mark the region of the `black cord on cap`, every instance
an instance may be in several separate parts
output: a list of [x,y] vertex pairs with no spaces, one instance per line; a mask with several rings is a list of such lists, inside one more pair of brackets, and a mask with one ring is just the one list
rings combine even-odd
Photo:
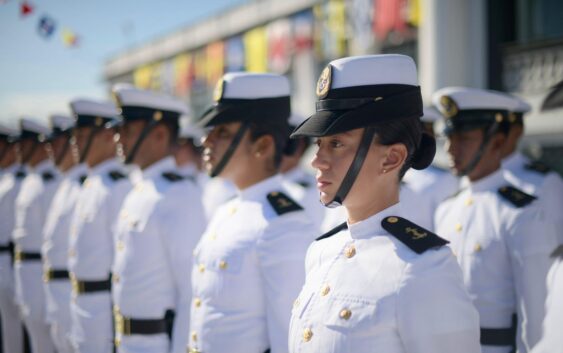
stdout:
[[63,146],[63,148],[61,152],[60,152],[58,156],[55,156],[55,165],[58,166],[62,161],[64,157],[68,151],[70,144],[71,137],[70,132],[67,131],[65,135],[66,135],[66,140]]
[[135,156],[143,141],[150,132],[158,122],[159,120],[155,119],[151,119],[143,128],[143,129],[140,134],[128,155],[127,155],[125,160],[125,164],[131,164]]
[[333,199],[324,205],[325,207],[334,208],[340,206],[343,202],[353,185],[358,175],[367,155],[375,134],[375,128],[371,126],[365,128],[359,145],[351,165],[348,170],[340,186]]
[[486,148],[488,145],[493,135],[497,132],[500,125],[499,121],[495,120],[494,122],[485,132],[484,138],[475,155],[468,165],[462,170],[460,171],[459,176],[465,176],[472,172],[482,158]]
[[233,138],[230,145],[221,158],[221,159],[214,169],[211,171],[210,176],[215,177],[219,175],[227,164],[234,153],[236,149],[240,143],[245,133],[249,126],[249,122],[243,122],[242,124]]

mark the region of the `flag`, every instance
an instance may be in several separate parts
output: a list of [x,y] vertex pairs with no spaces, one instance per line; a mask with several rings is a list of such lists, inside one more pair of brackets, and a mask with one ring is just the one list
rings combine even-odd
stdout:
[[236,36],[227,40],[225,46],[225,62],[225,68],[226,72],[245,71],[245,50],[243,38],[242,36]]
[[79,43],[79,37],[72,31],[68,29],[64,29],[62,33],[62,40],[66,47],[77,47]]
[[320,56],[321,60],[330,60],[339,57],[345,56],[347,52],[346,12],[346,5],[344,0],[329,0],[328,2],[315,6],[314,11],[317,23],[315,30],[315,38],[317,54]]
[[422,8],[421,7],[420,0],[409,0],[408,3],[408,21],[412,26],[419,27],[420,25],[422,16],[421,13]]
[[350,55],[362,55],[367,54],[373,51],[373,46],[374,38],[372,28],[373,0],[352,0],[349,6],[348,16],[348,20],[350,24],[351,35],[350,36]]
[[40,36],[46,39],[47,39],[54,33],[56,26],[55,20],[50,17],[45,15],[39,19],[39,20],[37,29]]
[[300,53],[309,49],[313,46],[314,24],[314,19],[312,11],[307,11],[296,15],[293,19],[293,46],[296,53]]
[[405,12],[406,8],[406,0],[375,0],[374,13],[374,26],[373,28],[376,35],[380,40],[384,40],[390,31],[404,32],[407,28]]
[[271,23],[267,26],[268,58],[268,65],[269,71],[280,74],[285,74],[289,69],[291,62],[291,21],[288,19],[281,19]]
[[33,12],[34,8],[32,4],[26,1],[22,1],[21,5],[20,6],[20,13],[22,17],[25,17],[29,15]]
[[267,72],[267,52],[266,31],[264,27],[258,27],[248,31],[244,34],[245,56],[245,67],[248,72]]
[[187,53],[177,55],[174,59],[174,70],[175,90],[175,94],[182,97],[186,96],[189,94],[191,87],[191,83],[193,79],[193,71],[192,56]]
[[210,44],[206,47],[207,69],[207,84],[214,87],[217,82],[222,76],[224,72],[224,44],[221,40]]
[[152,64],[147,64],[149,65],[144,65],[135,69],[133,73],[133,81],[135,86],[142,89],[147,89],[151,87],[151,84],[153,73],[154,68]]

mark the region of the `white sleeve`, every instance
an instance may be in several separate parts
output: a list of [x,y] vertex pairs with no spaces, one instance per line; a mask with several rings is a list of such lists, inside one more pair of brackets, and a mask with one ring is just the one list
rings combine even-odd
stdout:
[[288,351],[288,335],[292,304],[299,293],[304,283],[305,273],[305,256],[311,241],[311,232],[316,232],[312,224],[291,222],[291,216],[287,214],[286,222],[282,221],[286,216],[282,216],[271,223],[257,245],[257,249],[263,286],[263,292],[265,296],[267,323],[271,353],[280,353]]
[[399,288],[397,304],[397,318],[399,334],[405,348],[405,352],[412,353],[432,353],[441,352],[476,353],[481,351],[479,339],[480,333],[478,313],[474,307],[464,286],[461,271],[454,257],[448,247],[437,250],[429,250],[407,266],[403,275],[402,283]]
[[527,218],[512,227],[510,240],[512,265],[515,287],[519,334],[518,344],[519,351],[527,352],[540,340],[542,323],[545,313],[545,302],[547,295],[546,278],[552,263],[550,255],[557,245],[556,236],[553,224],[544,219],[543,220],[538,212],[533,218]]
[[205,217],[202,205],[199,190],[189,185],[189,190],[185,184],[176,186],[166,195],[166,206],[160,208],[160,222],[161,235],[167,251],[168,262],[175,282],[176,290],[176,301],[175,316],[172,337],[172,353],[185,353],[188,339],[190,307],[191,303],[191,273],[193,250],[198,242],[206,227]]

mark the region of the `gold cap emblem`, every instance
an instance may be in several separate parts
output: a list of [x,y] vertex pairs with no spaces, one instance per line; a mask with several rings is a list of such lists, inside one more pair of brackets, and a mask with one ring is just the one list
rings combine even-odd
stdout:
[[163,114],[161,111],[155,111],[153,115],[153,119],[154,121],[158,121],[162,120]]
[[322,98],[326,97],[330,89],[331,83],[332,70],[330,65],[327,65],[323,70],[318,80],[316,90],[316,94],[318,98]]
[[99,117],[96,117],[94,122],[95,126],[99,127],[102,126],[103,122],[103,118],[102,118],[98,116]]
[[450,118],[456,115],[459,111],[459,109],[455,101],[448,96],[442,96],[440,100],[440,102],[443,108],[445,117]]
[[214,102],[219,102],[221,99],[224,93],[224,80],[221,78],[217,83],[215,89],[214,88],[213,98]]

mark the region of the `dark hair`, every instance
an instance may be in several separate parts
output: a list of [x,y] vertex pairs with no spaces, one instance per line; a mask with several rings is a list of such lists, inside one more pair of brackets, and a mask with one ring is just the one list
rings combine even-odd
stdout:
[[274,155],[274,163],[273,167],[277,170],[281,163],[282,157],[290,131],[289,125],[251,122],[249,126],[250,140],[253,142],[262,136],[267,135],[272,136],[274,143],[275,150]]
[[389,145],[397,143],[405,144],[407,151],[407,158],[399,173],[399,179],[401,180],[406,172],[410,168],[419,169],[424,169],[430,165],[434,157],[436,150],[436,146],[434,138],[423,131],[422,122],[417,118],[408,118],[406,119],[399,119],[375,125],[376,141],[382,145]]

